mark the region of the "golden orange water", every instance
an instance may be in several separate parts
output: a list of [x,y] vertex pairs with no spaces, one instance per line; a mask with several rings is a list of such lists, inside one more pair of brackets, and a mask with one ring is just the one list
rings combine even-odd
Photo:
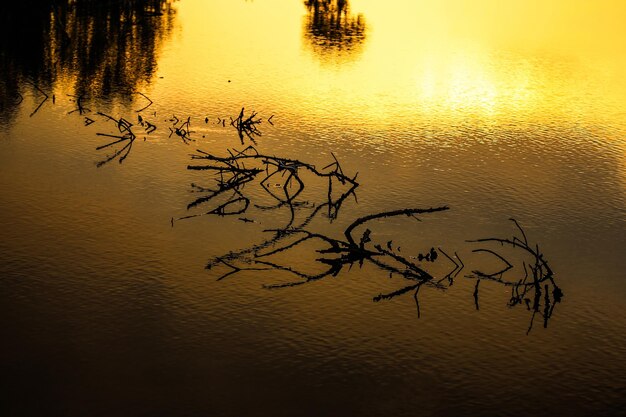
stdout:
[[[365,26],[365,37],[354,50],[321,55],[301,41],[302,21],[292,18],[300,14],[305,21],[305,11],[301,4],[290,1],[239,3],[226,10],[220,2],[187,2],[181,5],[178,17],[181,24],[180,36],[187,40],[161,62],[160,68],[186,95],[209,94],[212,77],[233,78],[228,94],[287,102],[298,117],[324,116],[330,111],[344,123],[369,121],[386,122],[399,117],[422,117],[443,126],[470,116],[488,124],[539,123],[554,120],[583,119],[601,124],[624,122],[622,103],[626,89],[622,75],[626,67],[626,32],[621,22],[626,13],[623,2],[506,2],[482,2],[478,4],[460,1],[429,2],[399,1],[381,3],[361,0],[349,2],[348,17],[361,16]],[[229,73],[219,74],[209,70],[223,64]],[[236,16],[234,22],[220,16],[223,12]]]
[[[54,10],[37,25],[19,25],[24,43],[9,42],[14,30],[0,40],[4,77],[0,87],[0,325],[9,336],[0,345],[0,366],[8,380],[7,415],[127,416],[146,415],[398,416],[437,415],[587,416],[616,413],[624,408],[626,325],[624,263],[626,236],[626,2],[605,0],[415,1],[179,0],[159,14],[129,13],[118,26],[115,7],[68,15],[67,22]],[[270,258],[287,269],[256,269],[253,247],[290,222],[289,208],[266,209],[272,200],[255,181],[239,190],[252,201],[242,217],[205,214],[216,207],[209,203],[188,209],[201,187],[215,187],[217,175],[186,169],[196,149],[222,156],[250,145],[263,154],[297,159],[322,167],[337,159],[345,173],[361,184],[333,218],[324,211],[307,223],[304,230],[341,240],[348,225],[359,217],[404,208],[451,206],[449,211],[420,216],[377,219],[353,231],[359,239],[370,228],[372,240],[414,261],[432,249],[442,252],[431,272],[446,285],[424,285],[419,292],[420,319],[412,291],[388,300],[373,301],[413,283],[407,276],[356,262],[331,276],[294,287],[270,290],[263,286],[303,279],[290,271],[320,271],[321,244],[300,245]],[[548,280],[539,313],[533,313],[531,298],[511,307],[512,287],[496,280],[478,279],[475,270],[502,268],[502,261],[479,251],[471,239],[519,236],[513,216],[545,256],[564,295],[547,322],[544,307],[555,299]],[[102,113],[126,120],[139,135],[126,159],[99,164],[120,147],[103,147],[120,129]],[[326,201],[327,183],[309,181],[294,210],[295,225]],[[242,110],[259,112],[261,136],[242,142],[229,122]],[[443,251],[467,263],[451,283]],[[189,117],[192,142],[184,143],[172,128]],[[505,279],[523,279],[529,263],[505,275]],[[243,269],[222,279],[232,269],[219,258]],[[157,130],[147,133],[141,121],[153,122]],[[290,242],[288,237],[265,251]]]

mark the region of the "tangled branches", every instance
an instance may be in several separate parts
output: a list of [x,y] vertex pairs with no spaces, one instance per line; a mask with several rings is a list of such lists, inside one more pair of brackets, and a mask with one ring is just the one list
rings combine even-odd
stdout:
[[98,112],[98,114],[108,120],[115,122],[120,135],[115,135],[103,133],[98,133],[96,135],[115,139],[113,141],[97,147],[96,149],[100,150],[108,148],[118,144],[123,144],[123,146],[115,151],[104,159],[97,163],[98,168],[99,167],[117,158],[120,164],[128,157],[136,137],[132,130],[133,124],[124,118],[117,119],[104,113]]
[[242,145],[244,144],[244,135],[249,138],[252,143],[256,145],[255,136],[261,136],[261,132],[258,130],[257,125],[261,124],[261,119],[258,117],[256,112],[252,112],[250,116],[244,118],[244,109],[243,106],[239,115],[235,120],[231,120],[231,126],[234,126],[236,128]]
[[[327,181],[326,202],[329,217],[333,218],[348,195],[352,195],[358,186],[356,178],[345,175],[337,159],[333,156],[334,161],[320,170],[312,164],[293,159],[261,154],[254,147],[250,146],[241,151],[229,150],[229,156],[222,157],[199,150],[191,156],[192,160],[205,162],[204,164],[188,165],[189,170],[213,172],[216,185],[213,187],[202,187],[192,183],[193,191],[204,194],[188,204],[187,209],[207,204],[227,194],[227,201],[207,212],[182,217],[178,220],[210,214],[225,216],[245,213],[250,205],[250,199],[243,191],[244,186],[255,180],[263,191],[275,201],[274,205],[265,206],[256,204],[255,207],[264,210],[269,210],[285,207],[289,208],[290,218],[287,228],[291,226],[294,220],[296,208],[305,202],[296,201],[305,189],[308,178],[312,176]],[[341,184],[345,189],[337,197],[333,197],[333,184]]]
[[[208,269],[219,266],[227,269],[217,280],[222,280],[244,271],[280,271],[297,279],[262,286],[267,289],[294,287],[336,276],[355,265],[369,264],[379,270],[408,282],[400,288],[372,297],[375,302],[389,300],[411,292],[420,318],[419,290],[424,286],[444,290],[452,286],[456,277],[464,270],[465,265],[458,253],[424,245],[417,253],[404,251],[391,240],[375,243],[372,226],[384,219],[410,218],[447,211],[450,207],[410,208],[375,213],[357,218],[342,231],[343,238],[338,238],[322,233],[311,231],[307,227],[312,218],[326,208],[330,219],[336,218],[342,202],[358,188],[357,178],[346,175],[336,157],[332,154],[333,162],[321,169],[309,163],[294,159],[278,157],[259,153],[256,148],[250,146],[241,151],[231,150],[228,156],[219,156],[199,150],[192,156],[192,160],[205,162],[188,166],[189,170],[213,172],[217,184],[213,187],[201,187],[192,183],[194,191],[204,194],[188,204],[187,209],[212,203],[219,196],[226,197],[225,202],[213,206],[209,211],[179,218],[184,219],[205,215],[231,216],[244,214],[252,206],[265,210],[288,207],[291,213],[289,221],[284,227],[264,230],[273,235],[260,243],[239,251],[217,257],[207,264]],[[553,273],[538,245],[532,246],[520,224],[512,219],[520,234],[511,238],[488,238],[466,241],[472,245],[481,244],[479,248],[472,248],[469,256],[488,256],[491,267],[496,263],[503,265],[492,272],[485,272],[476,267],[465,277],[475,280],[473,295],[476,306],[479,310],[479,287],[481,280],[487,280],[511,287],[511,297],[507,305],[512,307],[524,304],[532,312],[528,332],[530,332],[536,315],[542,315],[546,327],[557,303],[561,301],[563,294],[554,281]],[[312,213],[299,224],[295,224],[295,209],[305,203],[297,200],[307,185],[305,173],[328,181],[326,201],[315,206]],[[253,205],[243,187],[255,181],[263,191],[275,201],[275,205],[267,206]],[[313,247],[317,272],[304,270],[299,258]],[[333,184],[342,184],[348,189],[333,199]],[[493,243],[512,249],[512,253],[505,254],[490,248]],[[521,269],[525,272],[523,277],[510,278]],[[297,251],[301,256],[291,256],[290,251]],[[246,218],[239,218],[243,221],[252,221]]]
[[502,247],[508,247],[526,257],[529,261],[522,261],[523,278],[508,278],[509,272],[515,272],[515,266],[501,254],[493,250],[484,248],[476,249],[472,252],[482,252],[487,253],[502,261],[505,266],[496,272],[486,273],[475,269],[468,277],[476,279],[474,295],[476,307],[478,310],[478,287],[481,279],[494,281],[511,288],[511,296],[508,304],[511,308],[520,305],[525,305],[532,315],[527,333],[531,331],[535,316],[538,314],[543,317],[543,323],[546,328],[556,305],[563,297],[563,291],[556,285],[553,272],[537,244],[531,246],[523,229],[515,219],[510,219],[516,226],[521,236],[514,236],[510,238],[486,238],[468,241],[474,243],[498,244]]
[[[374,242],[372,229],[367,226],[375,221],[406,216],[420,220],[416,216],[447,211],[449,206],[439,207],[403,209],[372,214],[358,218],[348,225],[343,232],[344,240],[307,230],[304,226],[267,230],[275,235],[261,244],[241,251],[216,258],[206,266],[210,269],[220,265],[228,269],[217,280],[222,280],[243,271],[280,271],[295,276],[297,280],[263,285],[265,289],[277,289],[300,286],[329,277],[336,277],[343,271],[355,265],[361,267],[367,263],[388,274],[405,280],[408,284],[387,293],[381,293],[373,297],[374,302],[389,300],[411,292],[420,318],[419,290],[424,286],[444,291],[452,286],[454,280],[466,267],[456,251],[453,257],[441,248],[427,247],[418,253],[405,253],[390,240],[385,243]],[[532,313],[527,333],[531,331],[536,315],[542,316],[544,328],[564,294],[556,284],[552,271],[537,245],[531,247],[521,226],[513,220],[522,236],[509,238],[489,238],[467,241],[473,244],[499,244],[514,249],[507,259],[496,251],[486,247],[470,250],[474,253],[487,254],[505,266],[496,271],[487,273],[475,269],[465,277],[475,280],[473,296],[478,310],[479,283],[483,280],[488,280],[511,288],[511,296],[507,305],[512,308],[522,304]],[[272,259],[300,247],[304,248],[307,243],[315,243],[317,257],[315,261],[320,267],[318,272],[306,272],[294,256],[282,256],[283,263]],[[524,278],[509,278],[521,267],[524,272]],[[355,233],[358,228],[365,228],[361,233]],[[433,267],[437,263],[441,264],[439,268]]]

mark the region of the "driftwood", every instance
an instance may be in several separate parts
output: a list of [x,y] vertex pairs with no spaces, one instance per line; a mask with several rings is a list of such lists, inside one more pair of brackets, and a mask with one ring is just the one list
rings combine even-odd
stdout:
[[72,97],[75,101],[77,108],[67,113],[70,114],[77,112],[81,115],[91,112],[91,109],[84,107],[82,101],[84,97],[82,94],[78,96],[70,95],[68,95],[68,97]]
[[171,138],[174,133],[178,137],[180,137],[184,144],[188,145],[191,141],[195,141],[189,136],[194,132],[190,130],[191,117],[189,117],[185,120],[179,120],[174,114],[169,121],[174,123],[169,127],[170,133],[169,137]]
[[[45,97],[43,99],[29,116],[30,117],[34,116],[41,108],[44,104],[49,98],[49,96],[39,87],[36,84],[32,83],[30,84]],[[18,93],[20,96],[20,104],[23,99],[23,97]]]
[[[368,263],[389,274],[400,277],[411,283],[388,293],[381,293],[373,297],[374,302],[390,300],[408,293],[413,295],[418,317],[421,316],[419,293],[423,285],[444,291],[452,286],[456,277],[464,270],[465,265],[456,251],[452,257],[442,249],[433,247],[414,256],[404,254],[389,241],[385,244],[372,242],[371,229],[367,228],[368,223],[375,220],[401,216],[414,216],[447,211],[447,206],[440,207],[405,209],[378,213],[361,217],[353,221],[343,232],[345,239],[339,239],[306,230],[305,225],[280,229],[265,230],[275,235],[258,245],[216,258],[207,265],[208,270],[221,265],[228,270],[216,279],[222,280],[244,271],[281,271],[297,277],[294,281],[262,285],[266,289],[280,289],[300,286],[329,277],[337,277],[345,268],[350,269],[355,264],[360,267]],[[476,309],[479,309],[479,288],[481,280],[487,280],[511,287],[511,298],[507,304],[510,308],[523,304],[532,313],[527,333],[531,331],[536,314],[541,316],[545,327],[563,296],[561,289],[556,285],[552,271],[537,246],[531,247],[526,240],[515,237],[510,239],[492,238],[474,240],[469,242],[482,244],[497,243],[510,246],[520,252],[516,256],[530,255],[534,262],[530,264],[523,263],[524,278],[510,278],[519,268],[493,249],[486,248],[472,249],[473,253],[482,252],[502,261],[505,267],[495,272],[488,273],[475,270],[464,277],[475,280],[473,296]],[[316,242],[319,247],[316,251],[320,256],[314,260],[322,267],[320,272],[313,273],[300,270],[297,261],[285,264],[272,260],[273,256],[290,251],[306,242]],[[426,263],[447,262],[452,264],[448,273],[437,276],[427,270]],[[355,231],[360,227],[365,229],[357,239]],[[515,222],[520,231],[524,230]]]
[[133,124],[124,118],[117,119],[111,116],[101,112],[96,113],[107,120],[115,122],[120,135],[116,135],[104,133],[97,133],[97,136],[105,137],[114,139],[113,141],[97,147],[96,150],[106,149],[119,144],[123,146],[115,151],[96,164],[99,168],[100,167],[117,158],[119,163],[122,163],[128,156],[131,150],[136,137],[135,133],[132,130]]
[[488,244],[496,244],[502,247],[509,247],[530,258],[530,263],[522,262],[523,277],[508,278],[506,274],[514,268],[510,262],[494,250],[488,249],[478,249],[481,251],[492,254],[506,265],[502,270],[490,273],[474,270],[472,275],[467,277],[476,279],[476,285],[474,294],[477,310],[478,308],[478,286],[481,279],[494,281],[511,288],[511,296],[508,304],[511,308],[520,305],[525,305],[532,314],[527,334],[531,331],[536,314],[542,316],[544,327],[547,327],[549,320],[552,316],[556,304],[560,302],[563,296],[563,291],[556,285],[553,272],[540,249],[538,244],[533,245],[529,243],[527,236],[520,224],[514,219],[510,219],[515,225],[521,235],[508,238],[486,238],[468,241],[473,243]]
[[145,110],[150,107],[153,103],[153,102],[149,97],[144,94],[140,92],[136,92],[134,93],[140,95],[143,97],[148,101],[148,104],[140,109],[136,110],[137,113],[139,113]]
[[[398,276],[411,283],[388,293],[381,293],[372,298],[376,302],[392,299],[411,292],[415,301],[418,318],[421,314],[418,295],[423,285],[444,290],[452,286],[456,277],[464,270],[465,264],[455,250],[452,256],[441,248],[431,247],[415,254],[401,252],[392,242],[373,242],[371,226],[375,221],[392,218],[407,217],[419,220],[418,216],[437,213],[449,210],[447,206],[424,208],[407,208],[370,214],[356,219],[345,228],[342,239],[308,230],[307,226],[312,218],[326,208],[331,219],[336,217],[343,201],[358,188],[356,176],[347,176],[333,153],[333,162],[321,169],[305,161],[262,154],[252,145],[241,151],[229,150],[227,156],[218,156],[198,149],[191,157],[195,164],[189,164],[188,169],[213,173],[217,186],[203,187],[192,183],[193,191],[202,194],[188,204],[187,209],[210,204],[219,196],[226,197],[226,201],[206,212],[182,217],[178,220],[206,215],[231,216],[244,214],[252,204],[242,188],[255,180],[277,203],[269,207],[254,206],[265,210],[288,206],[292,215],[284,227],[264,230],[274,235],[259,244],[218,257],[208,263],[207,268],[222,266],[228,270],[217,279],[221,280],[246,270],[263,271],[281,271],[297,277],[294,281],[263,285],[267,290],[299,286],[328,277],[336,277],[347,267],[369,263],[392,276]],[[473,295],[475,306],[479,310],[479,289],[481,280],[488,280],[512,287],[512,294],[508,305],[512,307],[525,304],[532,313],[529,332],[536,314],[542,314],[546,326],[555,306],[562,299],[562,292],[555,283],[552,271],[537,245],[531,246],[523,229],[517,221],[512,220],[521,235],[510,238],[487,238],[467,241],[482,247],[472,249],[471,253],[478,253],[492,257],[504,265],[495,272],[485,272],[475,269],[465,277],[475,280]],[[295,209],[306,202],[297,200],[306,187],[303,172],[328,180],[326,201],[318,205],[304,222],[295,225]],[[295,262],[286,264],[275,261],[273,257],[301,246],[307,242],[315,242],[318,247],[315,261],[322,269],[317,272],[306,272]],[[532,260],[529,264],[522,262],[525,278],[508,278],[519,270],[510,260],[488,245],[498,244],[516,249],[516,259],[525,256]],[[336,199],[332,198],[333,182],[348,185],[348,190]],[[279,193],[268,186],[276,175],[283,179]],[[447,273],[437,275],[430,271],[428,265],[438,262]],[[246,217],[238,217],[241,221],[254,222]],[[553,291],[551,297],[547,292],[550,285]]]
[[[209,204],[218,197],[228,196],[228,203],[245,202],[243,211],[230,212],[210,210],[204,213],[185,216],[178,219],[179,220],[211,214],[226,215],[243,214],[249,206],[249,198],[242,192],[244,185],[256,180],[263,191],[277,202],[272,206],[254,205],[258,209],[269,210],[285,207],[289,208],[290,218],[286,228],[290,227],[295,218],[295,210],[305,202],[296,201],[306,187],[306,180],[302,174],[308,173],[327,182],[326,203],[328,210],[328,216],[332,218],[348,195],[352,195],[359,184],[356,180],[357,175],[352,177],[345,175],[337,159],[333,155],[333,162],[320,169],[312,164],[293,159],[261,154],[252,145],[241,151],[229,150],[229,156],[219,156],[200,150],[190,158],[195,161],[201,161],[205,163],[189,165],[188,170],[213,172],[216,187],[202,187],[192,183],[193,192],[204,194],[188,204],[187,209]],[[346,187],[347,191],[334,198],[333,183],[338,183]],[[271,180],[281,177],[280,192],[270,186]]]
[[[267,290],[299,286],[329,277],[334,277],[356,264],[361,268],[366,262],[392,276],[398,276],[410,282],[394,291],[373,296],[373,301],[378,302],[392,299],[412,292],[419,318],[421,314],[418,294],[423,285],[442,290],[452,286],[466,266],[457,252],[431,247],[415,254],[404,254],[391,242],[373,242],[371,229],[366,227],[377,220],[406,216],[417,219],[417,216],[447,211],[450,207],[407,208],[370,214],[356,219],[345,228],[341,239],[307,230],[313,218],[324,212],[330,220],[336,219],[343,204],[350,195],[356,197],[357,175],[346,175],[334,154],[330,163],[322,168],[300,160],[260,153],[253,145],[240,151],[228,150],[228,156],[219,156],[199,149],[191,157],[194,163],[187,166],[189,170],[211,172],[216,186],[208,187],[192,184],[192,192],[202,194],[187,205],[188,210],[209,205],[209,209],[199,214],[192,214],[175,219],[180,220],[206,215],[235,216],[242,222],[257,223],[245,216],[251,207],[261,210],[272,210],[284,207],[289,208],[290,216],[284,227],[264,230],[271,236],[260,243],[215,258],[207,264],[207,270],[221,265],[229,269],[218,280],[233,276],[243,271],[282,271],[299,278],[294,281],[263,285]],[[532,313],[527,333],[531,332],[536,315],[542,316],[545,328],[564,292],[556,285],[553,272],[537,244],[531,245],[524,230],[516,220],[511,219],[520,234],[507,239],[492,237],[466,241],[481,246],[470,251],[489,256],[501,263],[502,267],[496,271],[488,272],[475,269],[464,277],[475,280],[473,294],[475,309],[479,309],[480,282],[484,280],[511,287],[511,295],[507,305],[512,308],[523,304]],[[115,122],[117,133],[97,132],[97,136],[111,139],[96,150],[113,149],[113,153],[97,163],[98,167],[116,159],[121,163],[127,158],[137,137],[133,129],[137,126],[121,116],[117,118],[101,112],[96,112],[107,122]],[[315,260],[322,268],[321,272],[311,273],[300,270],[297,265],[280,264],[271,257],[313,241],[322,245]],[[254,111],[247,117],[243,107],[236,119],[230,118],[230,125],[236,128],[241,144],[246,137],[254,144],[261,133],[258,129],[262,119]],[[307,185],[305,174],[327,181],[325,200],[310,202],[299,199]],[[192,140],[191,117],[182,120],[172,115],[169,137],[175,135],[188,145]],[[254,181],[276,202],[271,206],[254,204],[243,188]],[[157,130],[157,126],[138,114],[137,120],[147,136]],[[430,271],[428,265],[436,262],[450,264],[448,272],[436,274]],[[74,98],[77,108],[69,113],[78,112],[81,116],[92,111],[83,105],[81,95]],[[510,259],[492,246],[512,248],[516,259]],[[311,211],[301,221],[296,222],[295,212],[305,208]],[[35,86],[45,97],[30,116],[35,115],[49,97],[42,90]],[[94,118],[84,116],[85,127],[97,122]],[[150,102],[137,113],[154,104],[144,93],[135,92]],[[334,187],[339,183],[345,188],[336,195]],[[218,117],[216,122],[225,127],[226,120]],[[529,261],[523,261],[520,269],[519,260],[523,256]],[[266,121],[272,125],[273,114]],[[272,183],[280,187],[280,191],[273,187]],[[278,177],[282,183],[275,184]]]
[[[256,145],[255,136],[261,136],[261,132],[258,130],[257,125],[261,123],[261,119],[258,117],[256,112],[253,112],[247,117],[244,116],[244,108],[242,107],[241,111],[236,119],[231,119],[231,126],[234,126],[237,130],[242,146],[244,143],[244,136],[248,138],[252,143]],[[267,121],[270,121],[273,116]]]
[[[128,157],[138,134],[132,130],[136,126],[124,117],[117,118],[98,111],[96,114],[103,117],[105,121],[114,121],[120,135],[103,132],[96,133],[97,136],[109,137],[115,140],[95,148],[97,150],[103,150],[118,144],[124,146],[95,164],[99,167],[111,161],[116,159],[121,163]],[[262,121],[257,112],[252,112],[249,116],[245,116],[245,111],[243,107],[236,118],[230,117],[229,125],[235,128],[242,145],[246,137],[256,146],[256,138],[262,136],[258,127]],[[169,138],[178,137],[184,144],[188,145],[196,140],[191,136],[195,132],[191,129],[192,117],[178,118],[175,114],[164,122],[169,122]],[[98,121],[85,115],[92,110],[83,105],[84,95],[68,95],[71,101],[76,102],[76,108],[68,112],[68,114],[77,113],[84,117],[83,122],[85,126],[90,126]],[[150,135],[158,129],[156,122],[151,122],[143,114],[137,114],[137,124],[142,127],[145,135]],[[134,111],[136,113],[142,113],[154,104],[151,98],[139,91],[135,91],[131,94],[141,95],[147,102],[145,106]],[[44,98],[30,115],[32,116],[37,113],[49,97],[46,93],[33,83],[33,87],[43,94]],[[217,124],[227,128],[226,118],[217,117]],[[273,114],[267,120],[269,124],[273,125]],[[205,123],[209,123],[209,116],[204,116]],[[298,181],[298,177],[294,176],[289,180]],[[20,103],[24,98],[18,92]],[[156,117],[156,111],[152,114]]]

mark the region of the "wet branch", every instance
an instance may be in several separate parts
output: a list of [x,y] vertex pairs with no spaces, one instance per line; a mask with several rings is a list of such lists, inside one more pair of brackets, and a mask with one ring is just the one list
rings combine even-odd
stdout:
[[[44,97],[44,98],[35,109],[29,116],[30,117],[34,116],[40,109],[43,105],[49,98],[49,96],[40,88],[35,84],[31,83],[32,86],[41,93]],[[20,96],[21,98],[21,93]]]
[[[473,251],[489,253],[505,263],[506,267],[495,273],[486,273],[479,271],[473,271],[477,279],[474,296],[478,309],[478,284],[482,278],[512,287],[511,296],[508,303],[509,307],[524,305],[532,312],[527,334],[532,330],[535,315],[543,316],[544,328],[553,314],[555,304],[560,302],[563,296],[562,290],[556,285],[552,271],[538,245],[531,245],[525,232],[519,223],[514,219],[510,219],[522,235],[509,238],[486,238],[467,241],[474,243],[495,243],[501,246],[507,246],[520,251],[531,258],[532,263],[521,262],[525,277],[516,279],[504,279],[505,274],[514,271],[514,266],[505,258],[494,250],[482,248]],[[542,302],[545,307],[541,310]]]

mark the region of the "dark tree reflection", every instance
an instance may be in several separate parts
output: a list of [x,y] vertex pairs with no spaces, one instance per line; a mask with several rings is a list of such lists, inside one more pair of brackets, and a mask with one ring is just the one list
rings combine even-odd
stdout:
[[305,22],[304,36],[312,48],[314,52],[324,58],[331,58],[348,59],[361,50],[365,38],[366,30],[365,20],[361,14],[355,15],[351,14],[348,0],[306,0],[304,4],[308,11]]
[[155,73],[157,55],[164,39],[171,30],[174,16],[170,1],[164,0],[116,0],[102,1],[80,0],[23,0],[4,4],[0,19],[0,70],[4,75],[0,82],[0,119],[11,120],[24,94],[41,95],[38,89],[49,92],[61,81],[72,86],[73,94],[77,96],[100,96],[123,95],[133,91],[142,83],[148,83]]

